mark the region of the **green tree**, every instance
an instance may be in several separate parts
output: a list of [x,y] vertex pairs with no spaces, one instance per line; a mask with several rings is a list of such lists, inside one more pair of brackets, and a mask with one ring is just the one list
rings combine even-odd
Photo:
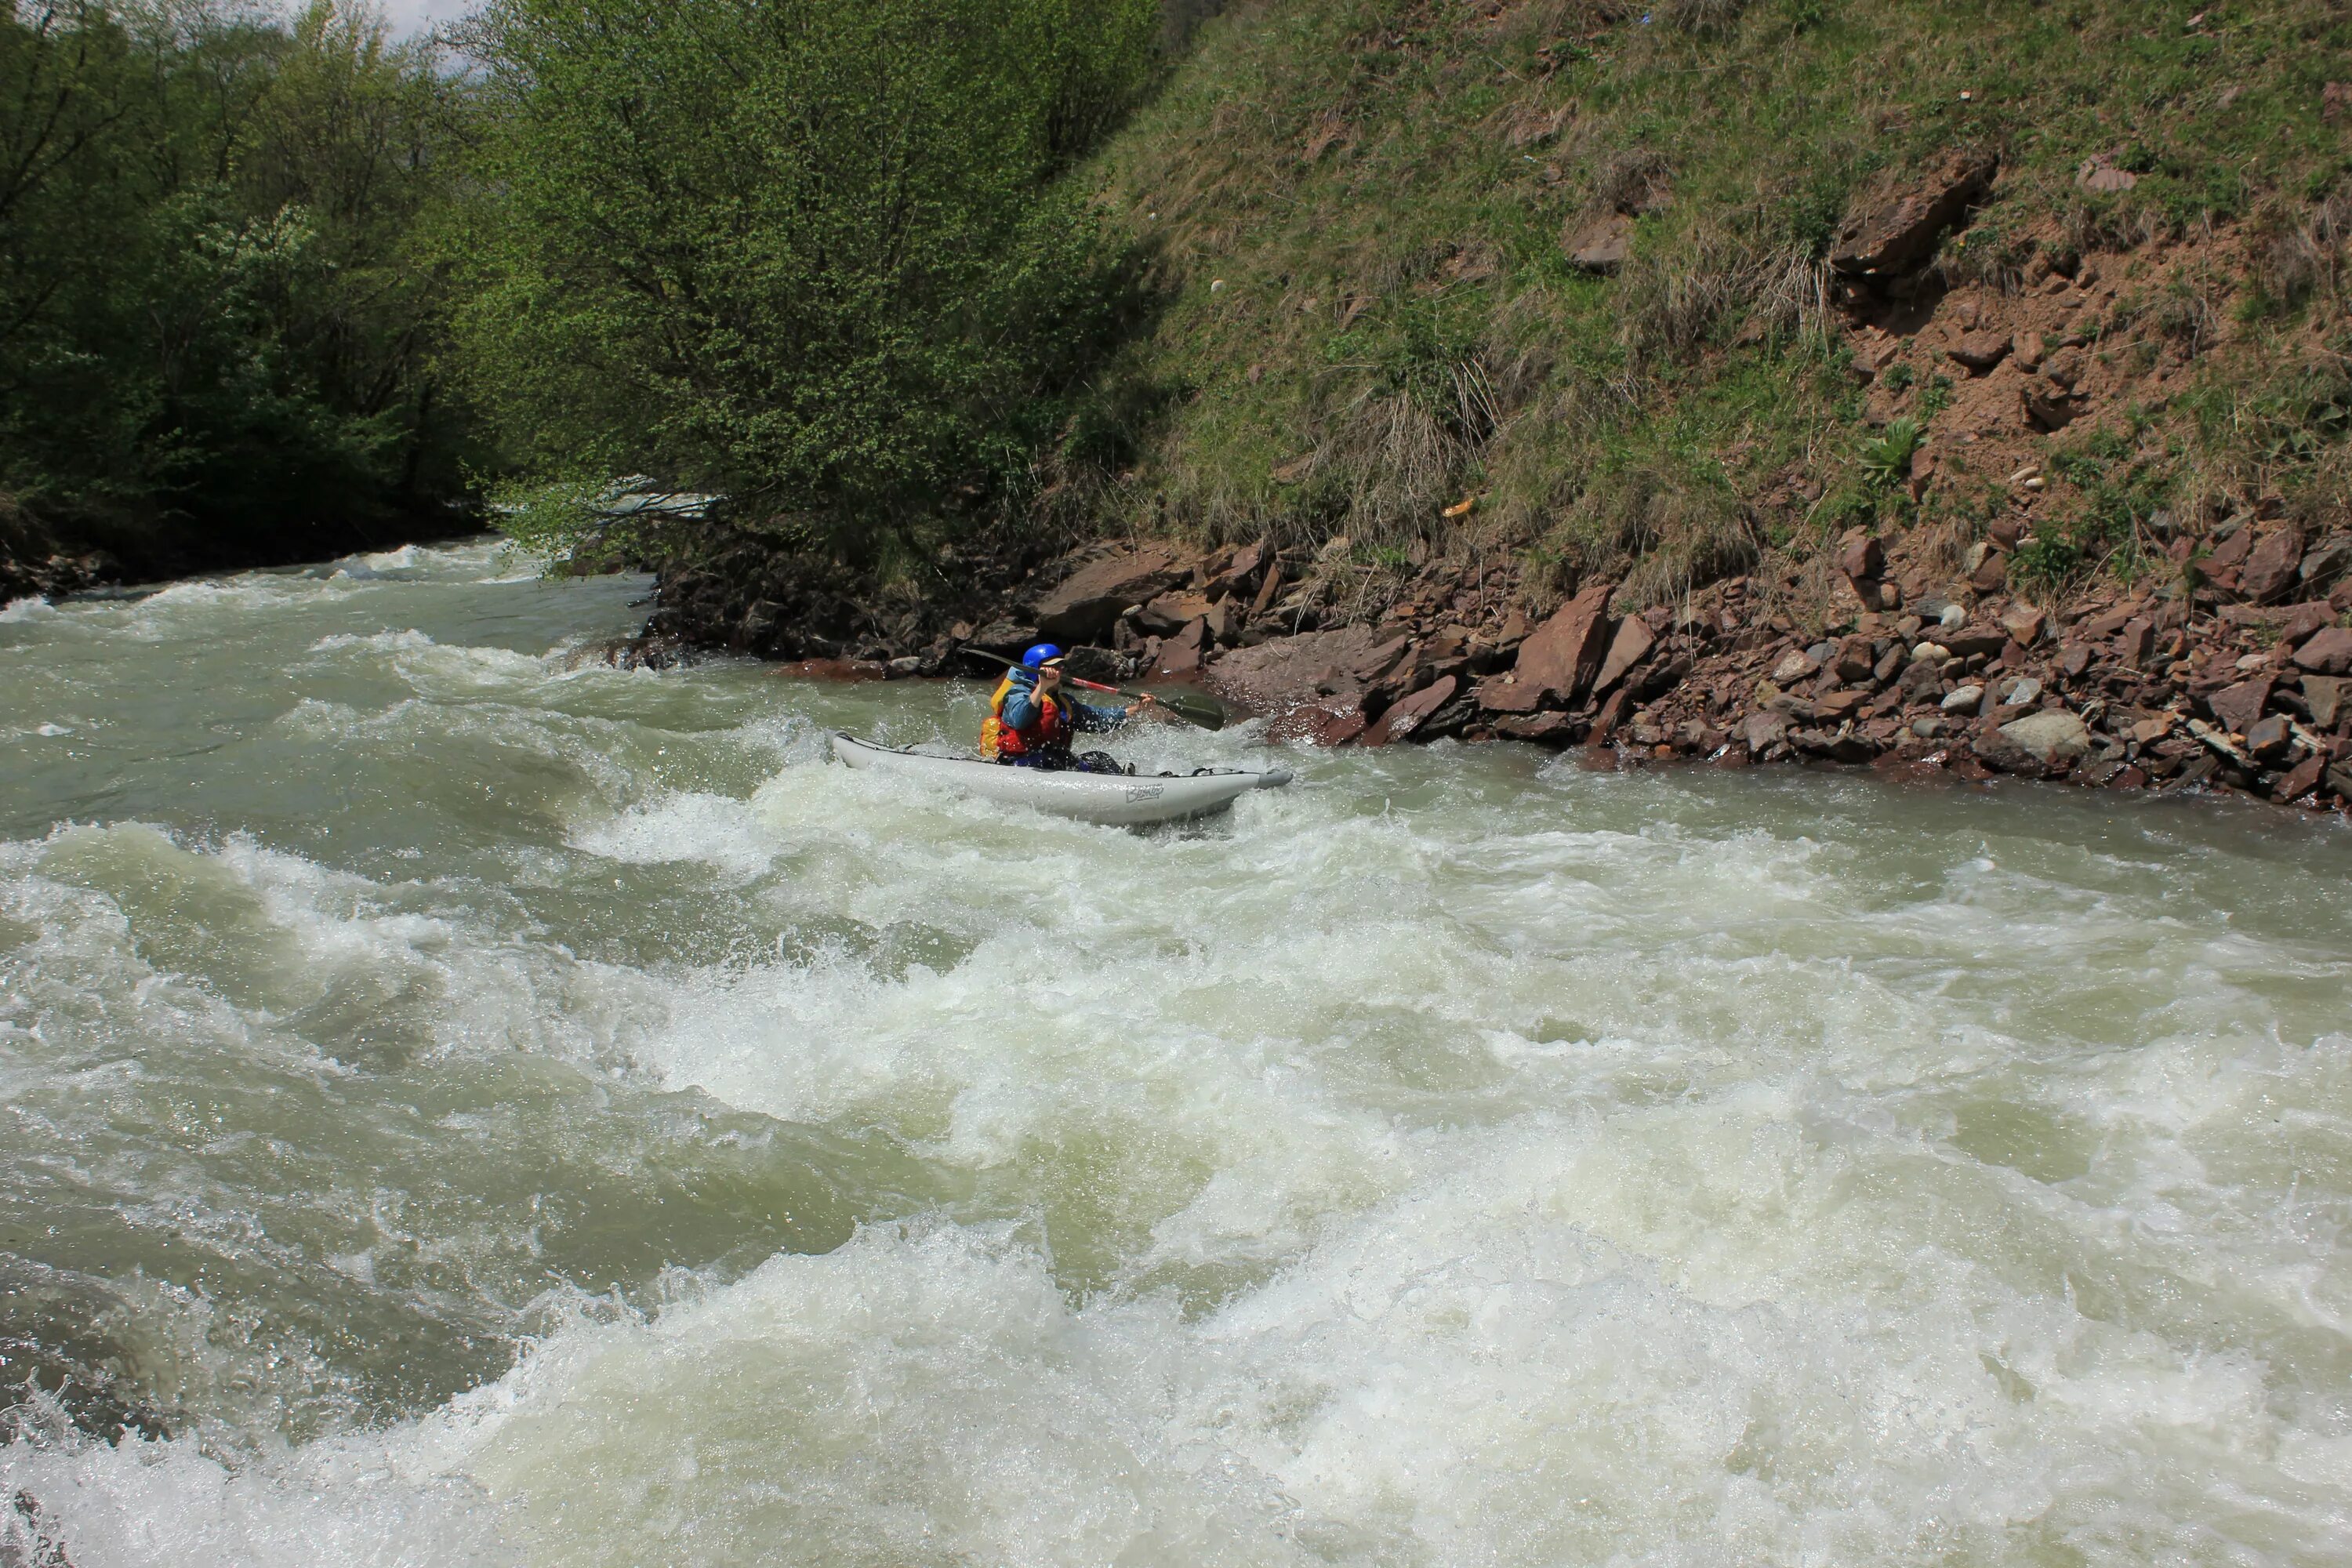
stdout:
[[345,0],[318,0],[292,24],[215,0],[18,6],[0,20],[0,488],[80,537],[115,547],[135,569],[157,570],[315,552],[366,541],[398,518],[441,513],[462,492],[465,431],[431,367],[443,288],[414,236],[446,188],[457,103],[428,47],[391,44],[380,15]]
[[917,540],[944,508],[1014,489],[1119,319],[1123,270],[1085,201],[1058,177],[1134,101],[1149,71],[1159,9],[1144,0],[491,0],[464,39],[486,70],[481,159],[457,248],[465,290],[456,320],[472,385],[531,479],[578,496],[614,473],[649,468],[676,484],[725,491],[755,525],[863,564]]

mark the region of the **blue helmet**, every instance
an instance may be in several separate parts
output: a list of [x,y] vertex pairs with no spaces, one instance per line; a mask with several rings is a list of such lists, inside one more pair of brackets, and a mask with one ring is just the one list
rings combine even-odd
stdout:
[[1028,648],[1023,656],[1022,663],[1026,668],[1034,669],[1042,668],[1048,660],[1059,660],[1063,656],[1063,650],[1056,645],[1049,643],[1040,643]]

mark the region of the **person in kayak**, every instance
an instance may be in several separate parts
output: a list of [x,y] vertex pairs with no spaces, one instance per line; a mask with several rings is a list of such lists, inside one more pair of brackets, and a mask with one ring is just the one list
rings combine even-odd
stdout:
[[989,718],[983,722],[980,748],[982,758],[1009,765],[1097,773],[1125,772],[1115,760],[1101,752],[1074,753],[1071,737],[1079,732],[1100,732],[1117,728],[1154,705],[1148,694],[1123,707],[1103,707],[1078,700],[1062,691],[1063,652],[1055,644],[1045,643],[1027,648],[1019,666],[1010,668],[991,699]]

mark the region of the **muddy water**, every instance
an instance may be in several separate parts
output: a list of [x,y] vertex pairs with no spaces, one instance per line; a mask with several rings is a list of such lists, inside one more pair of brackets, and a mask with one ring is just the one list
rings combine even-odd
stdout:
[[[0,616],[0,1368],[22,1397],[0,1457],[0,1561],[145,1563],[2318,1563],[2352,1558],[2352,835],[2252,809],[2025,788],[1910,793],[1798,773],[1593,774],[1517,748],[1293,754],[1301,782],[1191,832],[1097,829],[928,794],[826,763],[830,727],[919,741],[977,729],[978,688],[795,685],[746,665],[657,674],[571,667],[565,650],[633,625],[641,580],[543,584],[487,546],[177,586],[136,604],[13,606]],[[1250,729],[1120,742],[1148,763],[1262,760]]]

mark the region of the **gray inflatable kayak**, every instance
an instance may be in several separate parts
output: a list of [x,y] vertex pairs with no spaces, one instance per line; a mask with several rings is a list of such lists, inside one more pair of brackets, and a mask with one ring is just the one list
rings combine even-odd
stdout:
[[1208,770],[1191,774],[1123,775],[1017,768],[970,758],[946,757],[884,747],[844,732],[833,736],[833,752],[846,766],[908,777],[949,787],[982,798],[1026,806],[1052,815],[1106,825],[1139,826],[1206,816],[1229,808],[1236,798],[1255,788],[1279,788],[1292,781],[1289,770],[1277,768],[1266,771]]

